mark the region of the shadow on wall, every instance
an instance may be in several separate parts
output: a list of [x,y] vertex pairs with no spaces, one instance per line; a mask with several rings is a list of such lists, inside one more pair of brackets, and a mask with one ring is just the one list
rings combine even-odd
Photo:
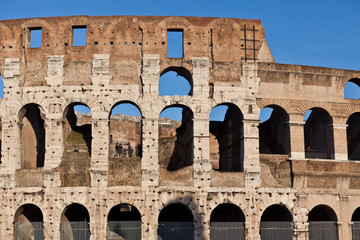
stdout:
[[191,110],[187,108],[183,108],[182,115],[182,122],[181,126],[176,129],[176,136],[175,147],[170,159],[167,170],[171,171],[175,171],[179,169],[193,164],[193,114]]
[[85,124],[80,123],[80,117],[83,117],[85,114],[75,114],[74,108],[77,104],[73,104],[68,106],[66,115],[65,116],[65,124],[64,128],[65,144],[69,144],[74,146],[74,151],[76,147],[77,148],[86,151],[91,157],[91,146],[92,134],[91,117],[85,116],[89,118],[89,120],[84,119]]
[[40,106],[36,104],[27,104],[20,110],[19,114],[19,118],[21,122],[21,133],[22,157],[21,168],[26,169],[36,168],[44,166],[45,156],[45,129],[44,120],[41,114]]
[[[225,171],[243,172],[244,146],[243,123],[243,116],[239,108],[233,104],[223,104],[216,106],[213,110],[218,107],[223,106],[227,106],[227,110],[224,117],[224,121],[210,121],[210,148],[211,160],[210,160],[214,170]],[[214,140],[215,137],[217,141]]]

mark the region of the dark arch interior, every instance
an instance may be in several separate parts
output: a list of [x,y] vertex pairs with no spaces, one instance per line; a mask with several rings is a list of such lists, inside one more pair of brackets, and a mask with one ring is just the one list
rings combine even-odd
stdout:
[[[168,67],[161,73],[159,82],[159,94],[160,96],[167,95],[187,95],[192,96],[193,94],[193,82],[191,73],[186,69],[182,67]],[[183,87],[182,87],[178,89],[169,89],[168,87],[175,86],[173,81],[180,81],[182,80],[183,77],[188,82],[190,89],[188,93],[183,93]],[[168,83],[169,85],[164,91],[160,85],[164,84],[163,80],[164,81],[172,81]],[[164,80],[164,77],[168,74],[169,78]],[[176,73],[176,75],[174,74],[169,74],[170,73]]]
[[15,222],[43,222],[43,215],[39,207],[36,206],[32,204],[25,204],[19,208],[15,216]]
[[272,105],[267,107],[273,109],[273,110],[269,119],[259,124],[259,144],[261,154],[289,154],[290,150],[290,136],[289,119],[288,115],[285,110],[278,106]]
[[162,112],[166,109],[177,108],[181,108],[182,110],[181,122],[168,119],[170,124],[163,125],[161,118],[159,124],[159,163],[160,167],[165,168],[169,171],[175,171],[177,170],[193,164],[193,113],[190,108],[180,105],[171,105],[163,110]]
[[308,221],[337,221],[337,217],[334,211],[329,207],[325,205],[321,205],[314,207],[310,212],[308,216]]
[[359,113],[355,113],[350,116],[347,122],[347,139],[348,155],[348,159],[351,160],[360,160],[360,113],[358,112]]
[[266,209],[262,215],[261,220],[262,221],[279,221],[292,222],[293,220],[293,218],[291,214],[287,208],[283,206],[279,205],[272,205]]
[[188,208],[181,204],[171,204],[162,209],[159,215],[159,222],[180,222],[193,221],[193,216],[191,212]]
[[309,117],[306,121],[304,128],[305,148],[305,154],[307,158],[334,159],[334,139],[332,125],[332,119],[330,115],[324,110],[320,108],[313,108],[311,113]]
[[[233,104],[222,104],[217,106],[226,105],[228,108],[224,117],[224,121],[210,121],[210,133],[216,138],[217,142],[218,149],[213,149],[216,148],[211,146],[211,152],[218,152],[218,166],[213,166],[214,169],[218,169],[220,171],[243,171],[244,148],[243,121],[243,116],[239,108]],[[211,154],[213,159],[213,155],[215,155],[215,159],[217,154]]]
[[245,216],[243,212],[242,212],[240,208],[233,204],[221,204],[214,209],[211,214],[210,221],[213,222],[245,222]]
[[141,216],[139,212],[136,208],[131,205],[127,204],[121,204],[114,206],[110,211],[110,212],[108,216],[108,221],[139,221],[141,220]]
[[20,109],[19,116],[22,123],[21,130],[22,157],[22,167],[27,169],[32,168],[43,167],[45,159],[45,130],[44,119],[42,118],[39,105],[35,104],[29,104]]
[[63,215],[69,222],[82,222],[87,221],[85,222],[90,222],[90,217],[88,212],[86,208],[83,206],[79,204],[74,203],[74,204],[69,205],[66,209]]
[[360,221],[360,207],[358,207],[354,212],[352,216],[351,221]]

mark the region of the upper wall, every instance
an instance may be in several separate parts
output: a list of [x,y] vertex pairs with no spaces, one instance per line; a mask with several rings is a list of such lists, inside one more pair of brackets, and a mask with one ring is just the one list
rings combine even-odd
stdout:
[[[38,86],[45,85],[47,57],[53,55],[64,55],[64,85],[91,84],[91,63],[93,54],[110,54],[110,73],[113,77],[109,84],[140,84],[141,64],[143,54],[159,54],[161,71],[168,66],[189,66],[192,57],[207,57],[211,63],[211,82],[220,82],[239,81],[241,73],[241,60],[254,60],[272,62],[274,61],[265,39],[264,29],[260,20],[253,20],[222,18],[188,17],[143,16],[139,17],[133,16],[74,16],[72,17],[61,17],[11,20],[0,21],[0,75],[3,71],[4,58],[20,58],[21,79],[20,86]],[[167,58],[167,29],[183,29],[183,58],[179,59]],[[87,30],[86,46],[72,46],[73,26],[86,26]],[[40,48],[30,48],[30,29],[42,28],[42,44]],[[228,73],[231,69],[232,73],[230,79]]]
[[[358,104],[357,100],[344,99],[344,87],[347,81],[353,78],[360,76],[360,72],[358,71],[308,66],[272,63],[258,63],[258,76],[260,79],[259,90],[256,96],[259,99],[265,99],[290,100],[295,108],[299,108],[301,104],[299,101],[303,100],[317,102]],[[339,112],[344,112],[344,109],[339,109]]]

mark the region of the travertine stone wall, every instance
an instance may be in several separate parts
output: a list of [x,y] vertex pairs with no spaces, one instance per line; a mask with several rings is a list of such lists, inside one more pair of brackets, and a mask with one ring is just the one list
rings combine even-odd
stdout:
[[[142,239],[158,239],[157,229],[159,212],[170,203],[181,203],[191,211],[194,217],[194,239],[210,239],[210,219],[212,211],[222,203],[231,203],[239,207],[245,214],[246,240],[260,239],[260,222],[262,214],[271,204],[279,204],[287,208],[293,216],[294,228],[294,239],[305,240],[308,236],[308,213],[319,204],[327,205],[335,211],[338,219],[339,239],[351,239],[350,223],[352,214],[360,205],[360,184],[357,178],[360,173],[360,161],[349,162],[347,155],[346,122],[351,114],[360,111],[358,100],[344,99],[343,90],[346,82],[354,78],[360,78],[360,72],[355,71],[317,67],[280,64],[275,63],[265,39],[265,33],[260,20],[183,17],[141,17],[125,16],[103,17],[76,16],[68,17],[9,20],[0,22],[0,71],[5,87],[5,94],[0,103],[0,114],[2,126],[0,177],[0,239],[10,239],[14,237],[14,215],[18,208],[25,204],[33,204],[39,207],[43,214],[45,239],[60,239],[61,215],[68,204],[76,203],[84,205],[90,214],[91,239],[106,239],[107,217],[111,208],[121,203],[132,204],[141,214]],[[115,186],[108,184],[109,140],[109,118],[111,110],[116,104],[129,101],[138,107],[142,115],[142,140],[141,180],[139,185]],[[159,115],[162,110],[171,105],[187,106],[193,113],[193,132],[194,152],[193,165],[187,169],[191,173],[186,181],[168,180],[161,185],[158,156],[159,148]],[[90,168],[90,183],[85,186],[63,187],[61,183],[61,165],[64,155],[64,111],[71,103],[82,103],[91,109],[92,138]],[[209,114],[214,107],[222,103],[233,104],[241,110],[243,116],[244,136],[244,172],[221,172],[213,170],[210,161]],[[276,104],[289,114],[290,138],[290,156],[275,157],[279,164],[288,160],[288,176],[292,176],[286,184],[276,181],[282,175],[266,165],[267,158],[259,156],[259,115],[262,108]],[[22,150],[21,137],[21,108],[30,103],[37,104],[45,123],[45,167],[28,170],[21,169]],[[306,159],[304,145],[304,113],[314,107],[325,109],[332,118],[334,135],[334,159]],[[192,96],[159,96],[159,77],[170,67],[186,68],[191,74]],[[167,58],[166,29],[182,29],[184,34],[183,45],[183,58]],[[72,47],[72,26],[87,26],[87,46]],[[42,28],[42,48],[30,48],[29,28]],[[278,183],[270,187],[270,180]]]

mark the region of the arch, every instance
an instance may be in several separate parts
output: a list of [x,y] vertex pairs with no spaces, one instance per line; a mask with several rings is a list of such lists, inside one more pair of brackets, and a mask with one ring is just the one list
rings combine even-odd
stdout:
[[[166,95],[170,96],[177,95],[187,95],[192,96],[193,94],[193,81],[191,73],[186,68],[182,67],[177,67],[173,66],[165,69],[161,72],[159,82],[159,95],[162,96]],[[187,82],[189,85],[186,84],[186,80]]]
[[[327,111],[321,108],[316,107],[311,109],[306,113],[310,114],[306,121],[304,126],[305,156],[307,158],[334,159],[334,138],[332,125],[333,123],[332,118]],[[309,114],[304,114],[306,116]]]
[[172,203],[163,208],[160,212],[158,219],[158,235],[164,240],[179,240],[186,239],[193,240],[194,236],[193,215],[189,208],[182,204],[178,203]]
[[[178,104],[176,104],[165,107],[160,114],[159,123],[159,164],[161,168],[165,168],[169,171],[175,171],[185,167],[193,164],[193,113],[191,109],[187,106]],[[163,112],[172,108],[177,108],[181,109],[181,122],[177,120],[172,120],[161,116]]]
[[213,19],[207,26],[208,31],[209,33],[209,37],[208,41],[212,43],[211,49],[213,61],[232,61],[236,62],[239,58],[244,56],[244,52],[242,51],[240,47],[242,43],[243,35],[239,24],[230,19]]
[[356,113],[351,114],[346,123],[347,125],[347,141],[348,159],[351,160],[360,160],[360,122],[359,124],[360,118],[360,112],[356,112]]
[[229,203],[224,203],[217,206],[212,212],[210,218],[210,240],[226,240],[234,239],[245,240],[245,232],[244,228],[245,220],[245,216],[241,209],[237,206],[233,204]]
[[[123,185],[127,186],[132,185],[140,185],[141,181],[141,169],[142,147],[142,115],[138,106],[132,102],[128,101],[120,101],[112,106],[109,116],[109,163],[108,168],[109,184],[118,186]],[[119,174],[120,171],[123,174]]]
[[276,105],[269,105],[261,110],[260,117],[265,109],[271,109],[272,111],[270,114],[269,118],[259,124],[258,129],[259,127],[259,148],[260,154],[290,154],[290,128],[288,123],[289,121],[289,116],[285,110],[281,107]]
[[83,205],[76,203],[72,203],[65,208],[61,216],[60,231],[60,239],[66,240],[69,239],[90,240],[90,225],[89,227],[90,220],[90,216],[88,211]]
[[118,204],[112,208],[109,212],[108,217],[107,239],[111,240],[120,239],[128,239],[141,240],[141,217],[140,213],[137,208],[129,204]]
[[360,207],[359,207],[353,212],[351,220],[353,223],[355,221],[359,221],[360,223]]
[[43,229],[43,216],[42,212],[40,208],[33,204],[24,204],[18,208],[14,216],[14,239],[17,240],[28,239],[41,240],[44,238]]
[[[63,112],[63,138],[64,150],[62,159],[62,163],[60,166],[62,168],[61,174],[62,186],[88,186],[90,183],[90,164],[91,156],[92,134],[92,120],[91,109],[86,104],[79,102],[73,102],[66,106]],[[84,171],[77,171],[80,167]]]
[[[65,107],[63,114],[64,131],[65,149],[67,143],[72,144],[84,144],[87,146],[83,150],[91,155],[91,143],[92,137],[91,128],[92,130],[91,123],[91,114],[90,114],[91,110],[86,104],[79,102],[73,102]],[[83,106],[89,110],[90,112],[84,113],[78,112],[75,108],[78,106]],[[77,142],[72,142],[73,138],[76,138]],[[78,136],[72,136],[76,134]]]
[[0,32],[2,32],[2,34],[0,35],[2,39],[13,39],[13,34],[8,27],[4,24],[0,23]]
[[360,207],[358,207],[354,212],[351,219],[352,225],[351,224],[352,234],[352,239],[356,240],[359,239],[360,239]]
[[263,213],[261,217],[260,231],[261,239],[264,240],[276,239],[281,240],[286,240],[293,239],[293,217],[289,210],[286,207],[279,204],[275,204],[268,207]]
[[44,166],[45,158],[45,121],[44,123],[45,116],[43,108],[39,105],[34,103],[29,103],[22,107],[19,111],[20,132],[21,152],[21,169],[29,169],[36,168]]
[[211,112],[209,117],[213,116],[214,110],[222,106],[224,107],[225,112],[221,113],[221,116],[224,116],[222,121],[218,121],[221,119],[213,120],[210,119],[210,124],[209,128],[210,134],[210,156],[211,162],[213,169],[221,171],[244,171],[243,167],[244,153],[244,136],[243,119],[243,115],[240,109],[235,104],[229,103],[221,103],[213,108]]
[[353,78],[346,82],[346,83],[344,87],[344,98],[347,99],[356,99],[356,100],[360,99],[360,78]]
[[338,239],[337,218],[336,214],[333,209],[326,205],[317,205],[310,211],[308,216],[309,228],[309,238],[312,239],[329,240]]
[[111,109],[109,117],[109,139],[110,137],[109,146],[109,156],[120,157],[137,157],[141,158],[142,154],[142,114],[138,106],[134,103],[130,101],[120,101],[114,105]]

